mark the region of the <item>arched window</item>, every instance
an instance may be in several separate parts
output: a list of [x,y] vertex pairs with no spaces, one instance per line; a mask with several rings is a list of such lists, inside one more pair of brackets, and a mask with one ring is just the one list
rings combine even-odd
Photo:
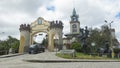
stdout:
[[72,28],[77,28],[77,26],[78,25],[74,24],[73,23]]

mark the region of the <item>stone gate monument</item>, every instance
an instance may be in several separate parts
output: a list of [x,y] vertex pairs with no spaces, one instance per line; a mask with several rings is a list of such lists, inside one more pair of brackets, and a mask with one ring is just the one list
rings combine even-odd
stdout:
[[63,25],[62,21],[47,21],[45,20],[41,17],[39,17],[39,18],[30,24],[21,24],[19,29],[20,31],[20,40],[19,53],[29,52],[28,51],[28,49],[31,44],[33,44],[33,36],[37,33],[42,32],[47,33],[48,37],[48,50],[50,51],[54,51],[54,38],[55,34],[57,34],[59,38],[58,41],[59,42],[58,45],[58,49],[61,50],[62,49],[63,41],[62,37]]

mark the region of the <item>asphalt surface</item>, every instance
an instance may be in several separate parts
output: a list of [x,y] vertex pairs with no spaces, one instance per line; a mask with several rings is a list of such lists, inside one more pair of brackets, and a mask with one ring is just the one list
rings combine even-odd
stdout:
[[[84,62],[87,61],[91,61],[89,60],[81,59],[78,61],[82,60],[80,61],[85,61],[83,62],[73,62],[72,63],[73,59],[69,60],[69,59],[58,58],[60,57],[55,56],[55,52],[44,52],[46,53],[33,54],[29,55],[31,54],[26,54],[12,57],[0,58],[0,68],[119,68],[120,66],[120,62],[116,61],[117,62],[113,61],[115,62],[111,61],[113,62],[99,62],[95,61],[97,62],[92,62],[92,59],[91,62]],[[36,62],[34,62],[30,62],[31,60],[34,61]],[[59,62],[55,61],[57,60],[61,61]],[[50,62],[45,62],[45,61],[49,61]],[[54,63],[53,61],[54,59]],[[37,62],[35,61],[39,61]],[[40,62],[41,61],[43,62]],[[67,62],[64,62],[65,61]],[[70,61],[72,62],[69,62]]]

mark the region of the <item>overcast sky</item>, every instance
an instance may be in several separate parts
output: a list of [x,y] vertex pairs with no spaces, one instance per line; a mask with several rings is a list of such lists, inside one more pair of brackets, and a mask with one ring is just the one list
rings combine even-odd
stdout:
[[[109,22],[114,21],[114,22],[111,27],[116,29],[116,36],[120,41],[120,0],[75,0],[75,2],[72,0],[0,0],[0,39],[4,39],[9,35],[10,35],[19,39],[20,38],[19,25],[24,23],[29,24],[35,20],[39,17],[43,17],[46,20],[52,21],[53,20],[59,20],[63,21],[64,25],[64,31],[63,29],[64,34],[70,32],[69,28],[70,28],[69,24],[71,13],[72,15],[73,7],[77,8],[76,9],[76,11],[79,16],[80,26],[83,27],[87,26],[90,27],[99,27],[104,24],[105,24],[104,20],[107,20]],[[6,33],[3,33],[4,32]]]

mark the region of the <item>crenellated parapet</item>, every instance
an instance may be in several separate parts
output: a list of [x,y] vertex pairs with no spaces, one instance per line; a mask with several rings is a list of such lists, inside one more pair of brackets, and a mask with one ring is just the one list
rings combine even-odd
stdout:
[[57,21],[51,21],[50,24],[50,29],[54,28],[58,28],[63,29],[63,25],[62,21],[61,21],[55,20]]
[[29,31],[30,33],[31,29],[29,24],[21,24],[19,30],[22,31]]

